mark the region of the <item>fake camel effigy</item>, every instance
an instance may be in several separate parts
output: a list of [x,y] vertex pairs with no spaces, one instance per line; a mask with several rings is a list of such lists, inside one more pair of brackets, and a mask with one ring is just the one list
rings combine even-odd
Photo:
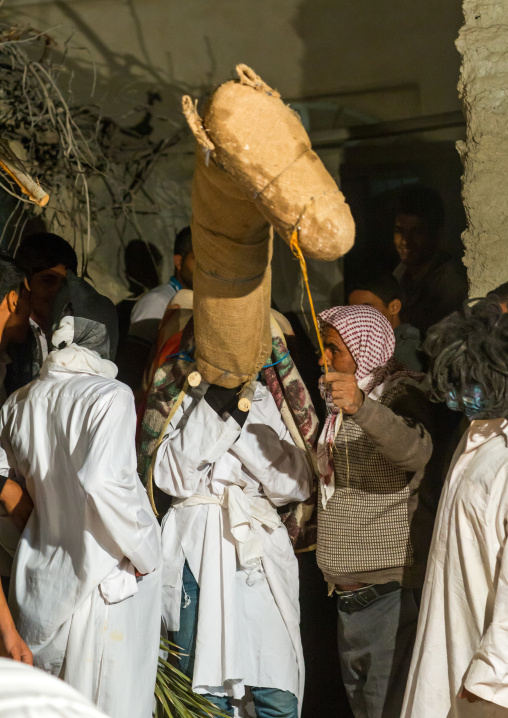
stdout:
[[194,278],[194,311],[197,369],[206,381],[230,388],[252,381],[271,354],[270,312],[272,236],[271,227],[294,249],[298,246],[304,256],[327,261],[335,260],[350,249],[354,241],[354,223],[348,206],[335,182],[311,147],[310,141],[298,115],[282,102],[278,93],[267,85],[246,65],[238,65],[238,79],[219,86],[212,95],[200,119],[191,98],[183,97],[183,109],[197,140],[196,164],[192,194],[192,232],[196,266]]
[[[183,97],[183,110],[197,141],[195,170],[192,193],[192,230],[195,259],[193,317],[185,324],[180,316],[189,317],[188,297],[184,308],[177,295],[168,308],[165,324],[174,328],[160,340],[138,433],[138,468],[156,511],[151,472],[159,444],[189,386],[204,380],[228,388],[239,387],[239,406],[248,409],[256,376],[261,371],[295,443],[314,453],[318,424],[310,397],[287,350],[284,335],[274,318],[270,316],[272,228],[288,243],[306,271],[304,256],[331,262],[346,253],[354,243],[354,223],[345,198],[314,151],[298,115],[282,102],[279,94],[260,79],[248,66],[237,66],[238,79],[220,85],[211,96],[200,117],[191,97]],[[297,545],[313,507],[313,501],[291,509],[285,521],[293,543]],[[313,544],[313,530],[305,539],[306,546]],[[167,497],[160,494],[155,497],[162,505]]]

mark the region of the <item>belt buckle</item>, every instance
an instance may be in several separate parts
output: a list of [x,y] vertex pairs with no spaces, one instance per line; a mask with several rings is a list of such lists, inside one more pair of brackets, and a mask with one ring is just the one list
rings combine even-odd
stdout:
[[359,610],[364,607],[358,602],[358,597],[356,591],[347,591],[345,592],[341,592],[339,600],[340,600],[340,609],[344,611],[349,614],[353,613]]
[[368,586],[358,590],[356,594],[356,598],[358,605],[362,608],[366,607],[376,600],[379,596],[375,590],[372,586]]
[[343,596],[340,597],[340,610],[341,610],[349,614],[353,613],[358,610],[358,606],[355,604],[353,595],[350,595],[345,597]]
[[376,591],[370,585],[354,591],[341,592],[340,597],[340,609],[350,614],[365,608],[373,602],[379,597]]

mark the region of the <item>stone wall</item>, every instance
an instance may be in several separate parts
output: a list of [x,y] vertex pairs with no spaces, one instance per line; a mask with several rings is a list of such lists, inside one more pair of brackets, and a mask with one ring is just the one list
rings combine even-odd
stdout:
[[508,281],[508,189],[507,185],[508,163],[508,0],[465,0],[463,5],[465,21],[456,44],[463,57],[459,87],[467,119],[467,139],[457,145],[464,164],[463,185],[463,198],[469,226],[462,236],[465,249],[464,261],[468,270],[471,297],[482,296],[501,283]]

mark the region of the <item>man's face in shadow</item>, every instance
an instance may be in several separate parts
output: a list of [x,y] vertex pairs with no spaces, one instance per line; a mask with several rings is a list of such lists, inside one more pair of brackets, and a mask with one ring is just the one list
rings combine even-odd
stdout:
[[193,289],[193,276],[195,264],[195,256],[192,250],[184,256],[178,255],[174,255],[175,275],[184,288]]
[[22,286],[19,293],[12,291],[6,296],[0,305],[0,324],[4,327],[0,331],[0,342],[4,348],[11,344],[22,343],[27,339],[29,328],[29,320],[31,311],[30,294],[26,288]]
[[53,304],[55,297],[65,280],[67,271],[65,265],[60,264],[49,269],[33,274],[29,282],[30,290],[30,299],[32,311],[31,316],[43,330],[48,329]]
[[394,244],[399,256],[401,262],[411,268],[417,268],[423,266],[430,261],[437,247],[439,238],[437,233],[430,228],[423,218],[416,215],[410,215],[400,214],[396,216],[394,227]]

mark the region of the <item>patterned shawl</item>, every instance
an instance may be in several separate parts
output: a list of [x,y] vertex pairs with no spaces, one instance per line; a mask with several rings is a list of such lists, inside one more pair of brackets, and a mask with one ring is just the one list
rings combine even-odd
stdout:
[[[194,348],[194,336],[193,319],[189,319],[180,337],[175,337],[175,342],[167,341],[163,343],[162,350],[172,347],[171,355],[155,357],[153,366],[157,367],[143,405],[143,411],[138,417],[138,472],[160,514],[165,514],[171,499],[152,484],[152,468],[157,449],[174,408],[183,397],[188,376],[197,368],[193,358]],[[315,467],[316,463],[316,447],[318,432],[318,422],[310,396],[288,352],[284,336],[273,316],[271,320],[272,338],[272,353],[269,365],[262,370],[268,388],[296,444],[308,451]],[[313,511],[315,495],[305,504],[290,504],[282,515],[294,546],[316,541],[312,528],[307,538],[306,523]]]

